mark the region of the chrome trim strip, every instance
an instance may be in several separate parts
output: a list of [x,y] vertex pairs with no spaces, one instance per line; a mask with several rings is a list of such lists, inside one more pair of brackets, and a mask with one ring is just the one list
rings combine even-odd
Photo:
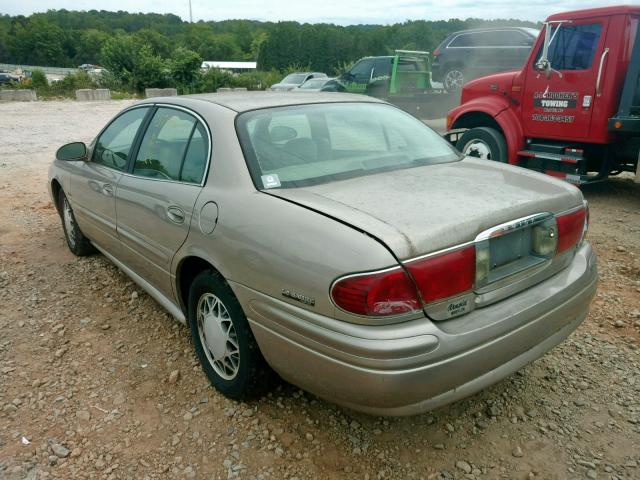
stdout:
[[491,33],[502,32],[516,33],[520,35],[525,39],[528,39],[529,37],[521,31],[516,29],[488,29],[486,30],[478,30],[471,32],[463,32],[456,34],[452,40],[446,45],[445,49],[453,48],[457,49],[472,48],[472,49],[479,48],[505,49],[510,48],[521,48],[532,49],[536,41],[537,37],[533,39],[533,44],[530,46],[522,46],[518,45],[510,46],[507,45],[503,46],[467,46],[469,47],[461,46],[451,46],[452,43],[460,37],[466,35],[466,36],[483,33]]
[[530,215],[506,222],[490,228],[478,234],[474,241],[476,243],[516,231],[542,222],[554,216],[551,212],[542,212]]

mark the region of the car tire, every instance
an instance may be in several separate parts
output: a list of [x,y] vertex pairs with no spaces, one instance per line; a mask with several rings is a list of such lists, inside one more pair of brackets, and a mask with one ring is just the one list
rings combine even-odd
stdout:
[[508,154],[507,145],[503,134],[494,128],[486,127],[476,127],[466,131],[456,143],[456,148],[466,156],[496,161],[504,163],[508,163]]
[[456,93],[461,91],[463,86],[466,79],[465,74],[461,67],[453,66],[448,68],[443,76],[442,80],[443,86],[446,91],[450,93]]
[[64,192],[60,189],[58,196],[58,204],[64,233],[66,242],[69,249],[75,256],[85,256],[90,255],[96,252],[95,248],[87,237],[83,234],[78,225],[72,208]]
[[188,320],[195,350],[204,371],[211,383],[220,393],[234,400],[241,400],[258,396],[264,392],[272,375],[260,351],[241,306],[227,282],[219,273],[212,271],[204,271],[195,277],[189,290],[188,309]]

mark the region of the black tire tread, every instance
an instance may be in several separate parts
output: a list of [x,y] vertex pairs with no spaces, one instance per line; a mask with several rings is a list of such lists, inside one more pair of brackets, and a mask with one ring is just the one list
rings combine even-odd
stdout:
[[491,150],[492,155],[496,154],[492,161],[497,161],[503,163],[508,163],[508,151],[506,141],[503,134],[499,131],[490,127],[475,127],[468,130],[460,137],[456,143],[456,148],[461,152],[466,144],[473,139],[479,139],[485,141]]
[[[214,388],[229,398],[236,400],[246,400],[257,398],[265,393],[273,383],[275,375],[264,359],[240,304],[224,277],[214,270],[206,270],[197,275],[193,280],[189,291],[188,306],[188,321],[191,332],[192,342],[204,372],[210,381]],[[240,370],[234,380],[226,380],[218,376],[210,365],[201,344],[198,332],[196,314],[197,303],[201,295],[206,292],[211,292],[220,298],[230,313],[240,345]]]
[[67,199],[64,192],[61,188],[58,194],[58,200],[59,212],[61,220],[66,243],[70,251],[75,255],[80,257],[95,254],[96,250],[90,240],[83,234],[78,225],[73,212],[73,209],[71,209],[75,231],[76,242],[73,246],[69,240],[69,234],[67,230],[63,215],[64,203]]

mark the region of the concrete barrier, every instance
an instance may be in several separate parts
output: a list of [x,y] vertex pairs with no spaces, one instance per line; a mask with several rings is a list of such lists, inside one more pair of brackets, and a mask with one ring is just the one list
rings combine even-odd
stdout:
[[81,101],[91,101],[110,100],[111,98],[110,89],[81,89],[75,91],[76,100]]
[[146,88],[145,91],[145,98],[160,97],[173,96],[177,96],[177,88]]
[[36,101],[37,99],[36,91],[28,89],[22,90],[0,90],[0,102],[4,102],[19,101],[23,102],[30,101]]
[[222,88],[218,88],[216,92],[218,93],[225,92],[230,92],[234,89],[226,87],[220,87]]
[[235,87],[234,86],[233,91],[247,91],[247,88],[245,87]]

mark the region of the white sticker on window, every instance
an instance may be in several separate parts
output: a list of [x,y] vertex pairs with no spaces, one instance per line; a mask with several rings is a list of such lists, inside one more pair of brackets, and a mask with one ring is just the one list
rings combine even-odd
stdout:
[[281,183],[277,174],[271,174],[269,175],[262,175],[262,177],[261,177],[264,188],[271,188],[280,187]]

